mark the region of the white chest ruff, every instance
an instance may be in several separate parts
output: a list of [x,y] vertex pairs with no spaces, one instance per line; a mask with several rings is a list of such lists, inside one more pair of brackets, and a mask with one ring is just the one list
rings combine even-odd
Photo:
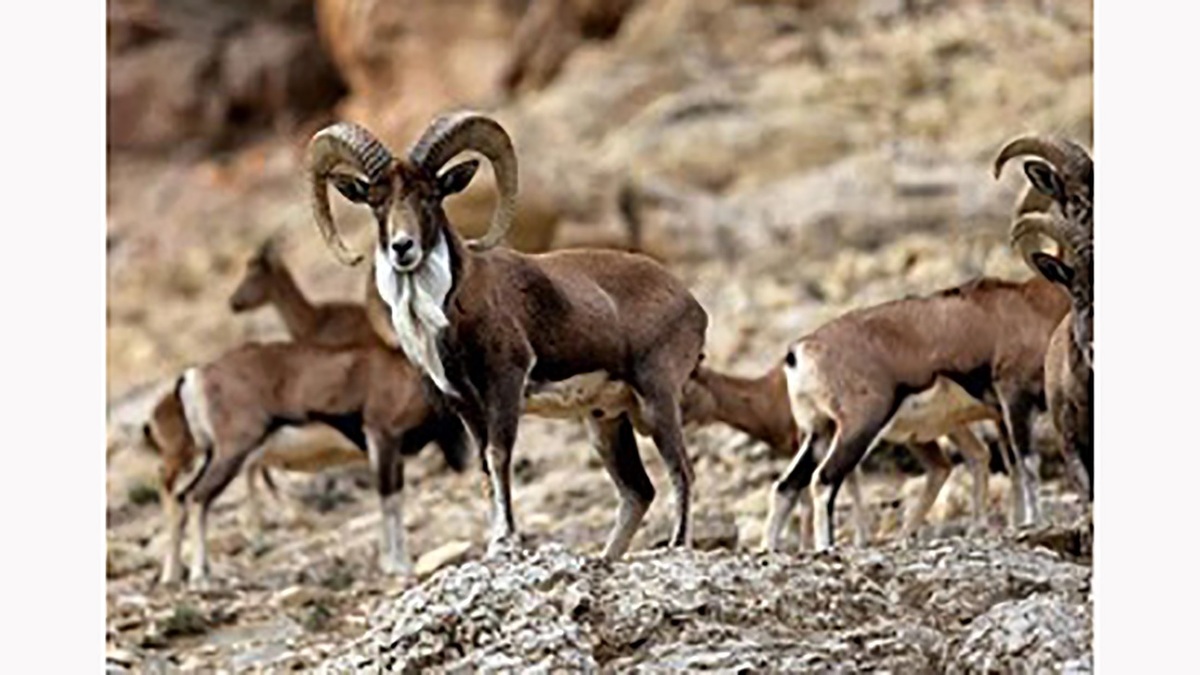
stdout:
[[391,322],[406,357],[432,379],[436,386],[444,392],[454,395],[456,391],[447,379],[442,361],[437,348],[437,337],[449,324],[443,308],[452,284],[448,246],[443,235],[416,270],[402,274],[392,267],[385,253],[377,247],[375,255],[375,284],[380,295],[390,309]]

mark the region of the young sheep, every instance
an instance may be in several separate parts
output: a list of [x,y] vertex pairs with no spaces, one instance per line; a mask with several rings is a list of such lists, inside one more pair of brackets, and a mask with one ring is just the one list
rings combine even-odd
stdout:
[[373,330],[363,306],[355,303],[341,302],[312,303],[299,287],[279,251],[275,239],[271,238],[266,240],[247,262],[242,278],[229,300],[230,309],[235,313],[243,313],[270,305],[275,308],[293,341],[329,347],[367,346],[377,344],[380,339]]
[[[380,344],[380,336],[376,334],[363,305],[345,302],[312,303],[300,288],[279,251],[277,240],[274,236],[264,241],[247,262],[242,278],[228,301],[233,313],[242,313],[268,306],[274,307],[293,341],[327,347],[370,346]],[[254,455],[245,468],[251,526],[256,532],[262,529],[262,511],[256,479],[259,475],[274,496],[279,495],[267,467],[308,472],[328,469],[341,464],[366,463],[365,454],[348,439],[318,422],[296,430],[272,435],[261,452]]]
[[[179,549],[189,509],[196,527],[191,580],[207,578],[206,519],[209,507],[252,453],[263,452],[263,441],[278,428],[321,421],[339,430],[367,453],[376,477],[383,511],[381,565],[386,573],[404,573],[409,569],[402,520],[403,456],[414,454],[431,441],[437,441],[451,467],[461,471],[469,451],[463,424],[455,415],[440,407],[440,397],[422,391],[423,385],[404,356],[380,347],[333,349],[293,343],[245,344],[205,365],[187,370],[178,382],[174,394],[160,402],[147,426],[147,438],[162,456],[161,481],[169,543],[161,578],[164,583],[178,582],[183,572]],[[181,487],[178,481],[199,456],[204,459],[198,471]]]
[[815,538],[818,550],[832,546],[834,502],[842,482],[886,433],[906,399],[933,386],[939,378],[950,379],[972,397],[993,406],[999,413],[1008,449],[1006,463],[1018,483],[1021,525],[1038,519],[1034,478],[1022,458],[1030,446],[1032,413],[1042,398],[1042,363],[1050,333],[1068,310],[1068,300],[1059,288],[1039,277],[1020,284],[984,278],[925,297],[907,298],[853,311],[829,322],[789,346],[785,367],[792,410],[806,440],[775,489],[767,531],[769,549],[777,546],[788,514],[803,495],[802,509],[812,508],[804,492],[811,480],[816,493]]
[[[498,123],[483,114],[463,112],[436,119],[405,157],[396,157],[366,130],[352,123],[337,123],[318,132],[308,147],[315,219],[327,243],[344,262],[357,262],[338,236],[328,201],[327,184],[331,181],[346,198],[369,207],[378,223],[375,256],[376,289],[404,352],[450,397],[482,447],[493,499],[489,552],[518,540],[511,504],[511,453],[527,395],[541,412],[557,406],[560,413],[584,417],[621,499],[616,520],[603,554],[610,559],[622,556],[655,494],[634,444],[633,427],[651,435],[670,473],[676,497],[673,545],[690,546],[690,501],[692,474],[681,431],[679,403],[681,389],[700,362],[708,315],[685,286],[660,265],[642,255],[600,250],[567,250],[531,256],[496,246],[509,230],[516,204],[517,159],[508,135]],[[477,151],[490,160],[500,194],[490,229],[480,241],[464,241],[446,219],[442,200],[465,189],[480,163],[474,160],[441,169],[464,151]],[[630,395],[610,396],[616,388]]]
[[[1025,163],[1024,168],[1032,193],[1057,206],[1059,213],[1028,219],[1014,224],[1010,234],[1014,246],[1033,270],[1066,290],[1071,298],[1071,309],[1054,330],[1044,363],[1047,402],[1056,428],[1061,437],[1064,456],[1077,487],[1090,500],[1094,499],[1093,413],[1092,409],[1093,381],[1093,163],[1086,151],[1070,141],[1028,135],[1011,141],[1001,151],[995,163],[997,177],[1008,160],[1021,155],[1033,155],[1049,161],[1032,160]],[[1046,235],[1059,245],[1059,253],[1055,257],[1037,250],[1037,235]]]

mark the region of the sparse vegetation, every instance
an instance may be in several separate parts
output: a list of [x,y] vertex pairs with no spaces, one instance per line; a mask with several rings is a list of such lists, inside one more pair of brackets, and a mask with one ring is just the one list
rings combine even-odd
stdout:
[[160,498],[158,489],[147,482],[136,482],[128,490],[127,497],[130,503],[136,506],[141,506],[158,503]]
[[327,630],[332,622],[335,616],[334,610],[328,606],[325,602],[319,600],[311,602],[306,608],[301,623],[305,630],[312,632],[321,632]]
[[209,622],[201,612],[190,604],[180,603],[175,606],[172,614],[163,621],[161,628],[161,635],[165,637],[180,637],[204,634],[209,629]]
[[349,588],[354,583],[355,577],[353,567],[341,557],[334,557],[330,568],[323,574],[319,580],[320,585],[332,591],[343,591]]

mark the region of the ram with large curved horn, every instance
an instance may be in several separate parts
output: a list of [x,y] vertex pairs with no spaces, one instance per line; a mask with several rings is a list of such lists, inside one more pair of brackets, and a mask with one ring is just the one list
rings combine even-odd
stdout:
[[1040,251],[1040,243],[1039,236],[1045,236],[1052,240],[1058,247],[1057,257],[1061,259],[1071,248],[1071,242],[1076,238],[1064,225],[1062,220],[1049,213],[1043,212],[1028,212],[1019,215],[1010,228],[1010,244],[1020,255],[1030,269],[1040,275],[1042,271],[1034,255]]
[[473,150],[485,156],[491,163],[499,194],[499,199],[488,230],[483,238],[466,242],[474,250],[486,250],[499,244],[504,238],[512,224],[517,206],[518,179],[517,158],[508,135],[498,123],[490,118],[473,112],[461,112],[440,117],[432,124],[409,152],[409,161],[434,175],[449,161],[464,151]]
[[994,177],[998,178],[1007,162],[1015,157],[1028,155],[1044,159],[1060,172],[1080,177],[1083,172],[1090,174],[1092,167],[1092,159],[1082,147],[1070,140],[1032,134],[1018,137],[1007,142],[998,153],[993,165]]
[[[365,148],[375,148],[373,142],[317,144],[330,130],[319,132],[311,147],[337,149],[352,158],[345,163],[367,175],[334,183],[346,198],[371,207],[379,226],[368,312],[389,314],[373,324],[390,326],[394,343],[450,398],[482,449],[493,498],[491,551],[518,541],[511,504],[511,454],[522,412],[583,418],[591,429],[593,442],[620,494],[617,518],[604,551],[609,559],[622,556],[655,494],[638,454],[634,430],[651,435],[670,473],[675,495],[676,523],[672,544],[690,545],[691,466],[683,442],[679,403],[683,386],[698,369],[708,321],[705,311],[682,283],[649,257],[610,250],[566,250],[530,256],[499,245],[513,223],[517,192],[517,156],[512,142],[500,123],[478,112],[456,112],[435,120],[404,157],[394,159],[384,176],[372,175]],[[449,222],[442,201],[466,188],[480,163],[472,159],[442,168],[466,151],[481,153],[492,165],[500,198],[486,236],[475,242],[466,242]],[[314,180],[324,180],[335,161],[314,157]],[[328,202],[314,201],[318,224],[325,228]]]
[[[1094,497],[1093,478],[1091,328],[1091,246],[1078,229],[1071,227],[1060,217],[1044,213],[1022,215],[1013,226],[1010,234],[1012,246],[1021,254],[1027,265],[1042,277],[1062,287],[1071,296],[1071,310],[1058,324],[1050,337],[1043,366],[1046,402],[1056,429],[1061,437],[1064,459],[1078,491],[1090,499]],[[1046,236],[1059,244],[1059,255],[1055,256],[1039,251],[1039,236]]]
[[1081,229],[1090,238],[1092,230],[1093,162],[1087,151],[1077,144],[1069,140],[1038,135],[1025,135],[1012,140],[1005,144],[999,152],[993,164],[994,175],[998,178],[1007,162],[1016,157],[1026,155],[1038,158],[1025,162],[1024,171],[1034,191],[1026,194],[1029,200],[1035,200],[1033,193],[1039,193],[1058,206],[1065,218],[1067,227]]
[[[1073,142],[1033,136],[1010,141],[1000,152],[994,166],[997,176],[1007,160],[1024,153],[1043,158],[1048,162],[1034,160],[1026,163],[1025,172],[1031,184],[1027,199],[1035,202],[1037,193],[1059,206],[1058,213],[1027,213],[1018,218],[1009,233],[1012,245],[1032,269],[1067,292],[1071,300],[1070,311],[1057,326],[1051,335],[1043,366],[1047,404],[1060,437],[1068,467],[1078,489],[1090,499],[1094,497],[1093,474],[1092,398],[1093,318],[1093,163],[1087,152]],[[1057,256],[1038,251],[1038,235],[1052,238],[1060,246]]]
[[[310,142],[308,150],[308,174],[314,218],[325,241],[341,262],[351,265],[358,264],[364,257],[348,249],[338,232],[330,207],[327,186],[331,179],[343,194],[359,189],[370,189],[371,195],[364,192],[358,196],[374,206],[385,199],[391,190],[392,155],[383,144],[365,129],[353,123],[337,123],[319,131]],[[365,182],[357,180],[355,174],[366,178]]]

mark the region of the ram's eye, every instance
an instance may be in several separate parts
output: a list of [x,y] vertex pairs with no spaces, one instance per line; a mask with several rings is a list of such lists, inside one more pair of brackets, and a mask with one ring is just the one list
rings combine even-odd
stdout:
[[334,176],[331,180],[338,191],[348,200],[355,203],[362,203],[367,202],[370,192],[370,186],[366,181],[361,179],[347,176]]

